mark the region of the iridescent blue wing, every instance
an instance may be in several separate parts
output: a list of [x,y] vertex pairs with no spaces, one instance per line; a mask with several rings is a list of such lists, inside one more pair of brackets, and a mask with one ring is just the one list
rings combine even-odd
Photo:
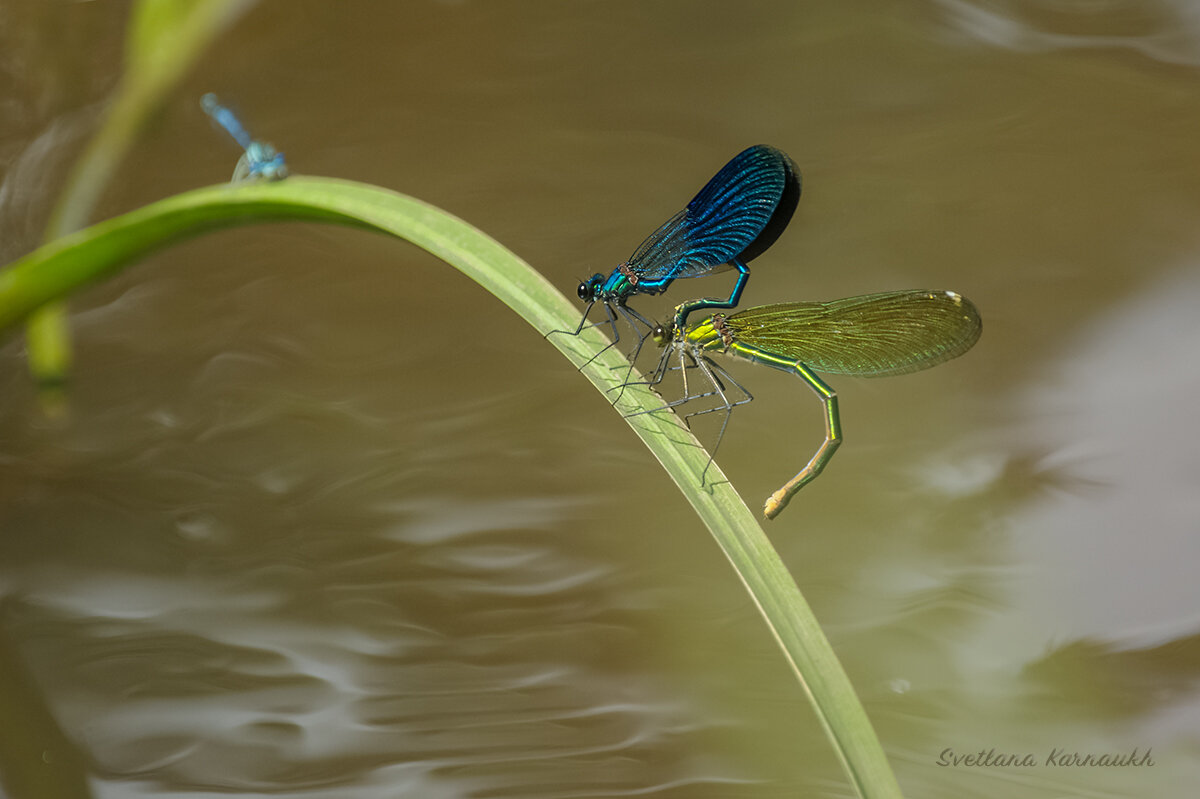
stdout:
[[786,154],[770,146],[756,145],[738,154],[719,171],[686,207],[646,239],[629,259],[628,268],[642,280],[667,280],[713,273],[729,268],[729,261],[739,258],[744,263],[758,256],[773,244],[791,219],[801,192],[799,172]]

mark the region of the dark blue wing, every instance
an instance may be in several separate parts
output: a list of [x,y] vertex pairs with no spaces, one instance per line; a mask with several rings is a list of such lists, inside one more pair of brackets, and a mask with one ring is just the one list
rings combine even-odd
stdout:
[[628,268],[642,280],[657,280],[699,276],[728,268],[729,261],[740,257],[744,263],[765,251],[778,237],[789,222],[800,196],[800,175],[787,154],[770,146],[756,145],[738,154],[719,171],[685,208],[647,238],[629,259]]

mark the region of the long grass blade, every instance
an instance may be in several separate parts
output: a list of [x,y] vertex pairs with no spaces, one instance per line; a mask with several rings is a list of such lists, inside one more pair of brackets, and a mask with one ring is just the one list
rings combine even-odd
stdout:
[[[0,331],[20,322],[45,303],[56,301],[168,244],[218,228],[277,220],[310,220],[348,225],[393,235],[417,245],[464,272],[516,312],[542,334],[574,325],[579,311],[551,283],[501,244],[458,218],[413,198],[373,186],[340,180],[294,177],[282,182],[205,188],[172,197],[52,242],[0,271]],[[751,596],[813,706],[856,792],[863,797],[898,797],[901,793],[876,735],[846,675],[797,586],[752,513],[691,434],[674,415],[646,413],[627,420],[701,517]],[[552,336],[547,340],[577,366],[591,360],[582,371],[603,395],[625,374],[629,364],[613,347],[594,355],[606,343],[598,331],[585,329],[578,337]],[[623,415],[661,406],[662,400],[642,386],[630,385],[616,408]],[[708,478],[702,489],[701,475],[708,465]]]

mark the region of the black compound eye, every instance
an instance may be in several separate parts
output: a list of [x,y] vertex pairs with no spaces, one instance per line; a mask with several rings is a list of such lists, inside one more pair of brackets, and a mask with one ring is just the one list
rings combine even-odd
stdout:
[[580,299],[584,301],[587,301],[591,299],[591,290],[588,282],[582,280],[577,287],[577,294]]

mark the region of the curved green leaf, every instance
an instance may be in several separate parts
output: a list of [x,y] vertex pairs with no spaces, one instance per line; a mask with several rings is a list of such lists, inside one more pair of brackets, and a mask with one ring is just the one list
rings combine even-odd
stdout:
[[[0,272],[0,330],[17,323],[43,303],[58,300],[87,283],[105,277],[154,248],[213,229],[270,220],[305,220],[331,222],[379,231],[408,240],[461,270],[526,319],[540,333],[575,328],[580,310],[530,266],[494,240],[456,217],[418,200],[380,188],[342,180],[293,177],[281,182],[214,186],[178,195],[49,243]],[[754,600],[813,705],[856,790],[864,797],[896,797],[901,794],[874,732],[842,668],[803,597],[755,518],[714,464],[704,489],[700,485],[709,456],[674,414],[653,413],[627,419],[704,521]],[[574,364],[583,364],[607,343],[597,330],[585,330],[579,337],[556,335],[546,339]],[[601,393],[613,387],[627,362],[616,348],[608,348],[582,370]],[[661,406],[663,401],[644,387],[626,389],[618,408],[623,413]]]

